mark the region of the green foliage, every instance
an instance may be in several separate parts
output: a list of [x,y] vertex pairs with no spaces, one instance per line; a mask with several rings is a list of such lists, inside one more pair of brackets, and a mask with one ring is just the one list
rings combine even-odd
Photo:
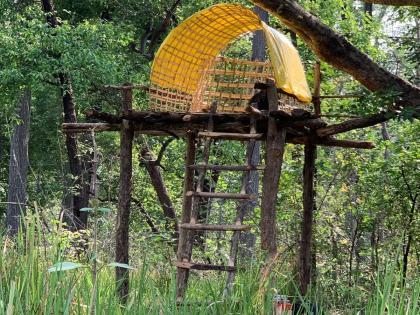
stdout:
[[83,265],[79,263],[67,262],[59,262],[48,268],[48,272],[55,272],[72,270],[77,269],[83,267]]

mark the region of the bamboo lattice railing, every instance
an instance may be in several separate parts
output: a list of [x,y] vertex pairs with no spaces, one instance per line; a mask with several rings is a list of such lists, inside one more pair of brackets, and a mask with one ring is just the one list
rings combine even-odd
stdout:
[[[156,85],[152,85],[149,90],[150,100],[150,109],[154,111],[169,112],[194,112],[207,111],[213,101],[218,102],[218,112],[243,112],[248,105],[251,98],[257,92],[254,88],[255,83],[260,82],[264,83],[269,79],[274,80],[272,73],[272,66],[270,61],[253,61],[229,58],[225,57],[217,57],[201,74],[201,80],[198,89],[193,95],[173,89],[165,88]],[[302,104],[294,97],[279,92],[279,109],[289,111],[294,108],[299,108]]]

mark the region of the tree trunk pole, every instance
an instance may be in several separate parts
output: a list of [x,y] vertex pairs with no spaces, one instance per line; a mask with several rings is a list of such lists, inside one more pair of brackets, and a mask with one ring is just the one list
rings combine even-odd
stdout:
[[312,144],[306,144],[304,150],[304,159],[303,182],[303,206],[304,206],[302,223],[301,228],[300,265],[300,289],[302,296],[306,295],[311,278],[312,254],[311,256],[312,240],[313,217],[314,203],[314,178],[315,170],[316,150],[316,146]]
[[24,215],[26,211],[26,204],[27,194],[26,190],[27,184],[27,173],[29,162],[28,152],[29,132],[30,119],[31,91],[27,88],[26,88],[19,102],[19,119],[21,120],[20,124],[14,127],[12,137],[10,143],[9,173],[8,186],[8,200],[6,214],[6,231],[9,236],[15,236],[19,230],[21,215]]
[[[311,281],[315,282],[316,258],[316,253],[313,241],[313,231],[315,223],[313,215],[316,209],[316,192],[315,183],[317,172],[315,164],[316,156],[316,145],[311,143],[306,143],[304,149],[303,191],[303,215],[301,229],[301,240],[299,256],[299,277],[301,294],[305,295]],[[314,83],[313,102],[315,114],[319,118],[321,114],[321,106],[320,93],[322,76],[321,73],[321,62],[317,61],[314,68]]]
[[[252,60],[255,61],[264,61],[266,57],[266,43],[264,34],[262,30],[257,30],[254,34],[252,42]],[[253,10],[259,17],[263,22],[268,23],[268,12],[258,6],[254,6]]]
[[[261,247],[269,252],[270,256],[274,256],[277,251],[276,234],[276,212],[278,188],[285,147],[286,129],[278,126],[274,118],[269,117],[268,122],[268,126],[266,142],[266,167],[264,172],[263,181],[262,197],[260,226],[261,228]],[[278,100],[277,91],[274,85],[274,82],[270,80],[268,84],[267,94],[269,103],[269,111],[276,110],[278,107]]]
[[[116,262],[125,264],[129,264],[129,222],[132,184],[132,150],[134,134],[133,129],[129,121],[123,120],[120,136],[120,172],[119,187],[118,210],[116,226]],[[125,301],[128,295],[129,289],[129,278],[128,269],[116,267],[116,281],[119,295],[122,300]],[[128,112],[128,110],[132,108],[132,89],[122,89],[123,101],[123,112]]]
[[320,103],[321,105],[320,96],[320,85],[322,77],[321,74],[321,65],[320,61],[317,61],[315,65],[314,72],[314,91],[313,98],[314,112],[316,117],[320,117],[321,113],[321,112]]

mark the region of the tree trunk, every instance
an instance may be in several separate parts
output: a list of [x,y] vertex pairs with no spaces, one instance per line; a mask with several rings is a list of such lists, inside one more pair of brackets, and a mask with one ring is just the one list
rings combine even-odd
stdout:
[[376,216],[373,221],[371,235],[370,235],[371,255],[371,271],[375,273],[378,269],[378,263],[376,253],[377,253],[378,245],[377,228],[378,230],[378,220]]
[[403,259],[402,272],[403,282],[405,283],[408,267],[408,260],[410,252],[411,244],[413,237],[411,233],[409,233],[407,241],[405,245],[404,246],[403,255]]
[[[210,212],[212,208],[212,200],[207,198],[199,198],[197,209],[197,222],[204,223],[208,223]],[[217,183],[219,178],[220,172],[219,170],[209,170],[209,176],[204,178],[202,192],[208,192],[213,193],[216,191]],[[205,238],[208,231],[202,230],[196,230],[194,237],[195,244],[197,244],[204,254],[206,250],[206,245]],[[210,264],[212,260],[208,257],[206,259]],[[216,158],[218,157],[216,153]]]
[[162,21],[162,22],[158,28],[153,31],[150,35],[150,42],[148,50],[148,55],[152,59],[153,59],[154,53],[154,49],[158,43],[161,36],[167,31],[171,24],[174,13],[181,2],[181,0],[175,0],[171,6],[167,11],[165,16]]
[[30,89],[26,88],[19,102],[19,114],[20,124],[14,127],[12,137],[10,143],[9,173],[8,186],[8,199],[6,215],[6,222],[7,234],[11,236],[15,236],[19,229],[21,223],[20,218],[25,215],[27,194],[26,190],[27,184],[27,174],[29,162],[28,151],[30,118],[31,96]]
[[[252,60],[257,61],[264,61],[266,57],[266,43],[264,34],[262,30],[257,30],[254,34],[252,44]],[[260,17],[261,21],[268,23],[268,12],[258,6],[255,6],[253,10]]]
[[360,231],[359,229],[360,227],[360,220],[361,219],[357,218],[353,221],[355,221],[355,225],[351,238],[351,244],[349,260],[348,282],[348,284],[351,288],[354,285],[353,274],[354,273],[353,268],[353,257],[354,257],[356,253],[355,251]]
[[[338,284],[339,267],[341,267],[341,262],[339,256],[339,248],[334,229],[334,225],[331,224],[330,227],[331,254],[332,258],[332,268],[331,275],[335,285],[339,285]],[[333,298],[337,296],[337,293],[335,289]]]
[[[413,189],[409,183],[407,179],[403,168],[401,168],[401,173],[403,180],[408,192],[408,196],[411,202],[411,207],[410,212],[408,216],[408,221],[406,225],[406,230],[404,233],[404,239],[405,245],[404,243],[403,250],[402,269],[403,283],[405,283],[408,267],[408,260],[413,239],[415,236],[415,230],[413,227],[418,209],[417,204],[418,192],[415,192],[415,188]],[[408,234],[406,242],[406,234]]]
[[[70,173],[74,179],[73,186],[77,188],[72,194],[72,200],[73,198],[72,207],[73,220],[72,225],[77,229],[81,229],[85,228],[87,224],[88,212],[80,212],[80,209],[88,206],[89,199],[90,181],[83,178],[83,169],[81,160],[78,154],[77,136],[74,134],[66,134],[65,139]],[[59,74],[59,78],[61,87],[64,116],[64,123],[76,123],[77,121],[72,86],[68,77],[64,74]]]
[[140,201],[132,197],[132,202],[133,202],[135,207],[138,208],[139,212],[143,215],[147,225],[148,225],[152,233],[157,234],[159,234],[159,230],[156,226],[152,218],[146,210]]
[[[70,213],[64,209],[66,220],[71,227],[78,229],[82,229],[86,227],[88,215],[88,212],[80,212],[80,209],[88,206],[90,184],[90,180],[83,180],[83,173],[82,164],[78,154],[77,137],[75,134],[70,134],[66,133],[65,137],[66,137],[65,141],[67,152],[69,167],[71,175],[75,179],[73,183],[75,192],[72,195],[72,202],[65,202],[65,204],[73,206]],[[77,122],[74,98],[72,86],[69,76],[65,73],[59,73],[56,78],[59,80],[62,98],[64,117],[64,123],[75,123]],[[56,28],[59,24],[57,18],[53,0],[41,0],[42,7],[45,14],[48,25],[52,28]]]
[[[322,76],[321,67],[321,62],[317,60],[314,69],[314,87],[313,98],[314,112],[316,117],[321,117],[321,102],[320,97]],[[311,257],[311,271],[310,275],[312,283],[315,284],[317,276],[317,260],[316,243],[313,236],[315,233],[316,225],[316,221],[314,217],[312,217],[312,226],[311,247],[310,251]],[[318,174],[315,162],[317,154],[317,146],[314,147],[315,153],[314,151],[313,180],[313,189],[312,200],[313,204],[312,208],[312,212],[316,214],[317,208],[316,198],[317,196],[317,188],[316,186]],[[308,147],[309,152],[311,147]]]
[[[386,122],[382,122],[381,125],[381,134],[384,141],[389,141],[390,139],[390,135],[389,135],[387,127]],[[387,146],[386,145],[384,152],[384,158],[385,160],[389,159],[390,155],[390,153]]]
[[313,212],[314,208],[314,177],[315,171],[316,149],[316,145],[305,145],[303,180],[303,206],[304,206],[302,223],[301,228],[300,264],[300,289],[302,296],[306,295],[311,279],[312,253],[311,249],[312,245]]

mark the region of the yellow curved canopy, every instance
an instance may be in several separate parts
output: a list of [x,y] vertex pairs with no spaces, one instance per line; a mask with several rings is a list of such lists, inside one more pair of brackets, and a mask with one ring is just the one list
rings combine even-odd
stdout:
[[295,95],[300,100],[307,103],[311,101],[311,96],[300,59],[297,51],[284,35],[264,24],[254,12],[238,4],[218,4],[194,14],[183,22],[170,33],[164,41],[157,52],[152,66],[151,77],[151,83],[164,88],[173,89],[193,95],[197,93],[204,71],[227,45],[242,34],[262,29],[266,37],[276,82],[276,86],[291,94]]

